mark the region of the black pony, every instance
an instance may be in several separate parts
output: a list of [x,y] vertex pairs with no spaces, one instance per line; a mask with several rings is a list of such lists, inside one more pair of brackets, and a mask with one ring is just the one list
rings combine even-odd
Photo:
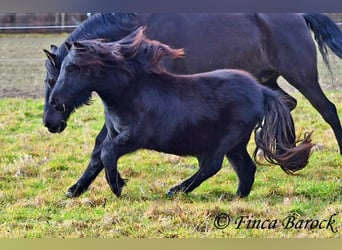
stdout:
[[[303,94],[318,111],[334,131],[341,154],[342,152],[342,130],[335,106],[326,97],[319,86],[317,68],[316,47],[309,30],[312,29],[322,55],[325,59],[329,48],[338,56],[342,58],[342,33],[333,21],[323,14],[264,14],[260,13],[250,14],[208,14],[204,13],[192,14],[146,14],[108,13],[106,14],[95,14],[79,26],[66,40],[71,41],[86,39],[102,38],[110,41],[117,41],[132,32],[140,25],[147,25],[146,33],[152,38],[166,43],[174,47],[183,47],[187,53],[186,57],[166,62],[166,66],[169,71],[176,73],[195,73],[214,70],[220,68],[231,68],[247,70],[255,76],[262,84],[271,88],[283,95],[289,108],[293,109],[296,105],[296,100],[278,87],[277,80],[280,75]],[[50,95],[58,76],[62,62],[67,53],[65,45],[59,47],[53,46],[51,52],[44,50],[49,59],[46,63],[47,74],[44,113],[44,123],[51,133],[61,132],[66,128],[67,112],[60,112],[58,118],[56,113],[48,103]],[[82,177],[68,190],[68,195],[74,197],[83,193],[103,168],[100,158],[102,143],[108,133],[104,125],[97,138],[90,162]],[[54,115],[50,116],[51,111]]]
[[117,160],[123,155],[142,148],[180,155],[190,155],[198,157],[199,169],[193,176],[171,189],[167,194],[172,195],[177,192],[190,192],[220,170],[224,156],[227,156],[239,178],[237,196],[241,197],[249,195],[253,183],[256,167],[247,152],[246,147],[254,128],[261,128],[260,136],[256,140],[257,147],[263,149],[269,162],[278,164],[289,174],[306,167],[312,145],[309,134],[300,145],[296,146],[294,127],[290,111],[278,98],[276,93],[258,84],[256,80],[245,71],[235,70],[219,70],[191,75],[177,75],[167,72],[162,65],[164,57],[177,58],[184,56],[183,50],[175,50],[164,44],[146,39],[141,27],[128,36],[117,42],[105,43],[98,40],[87,40],[66,44],[70,51],[63,61],[60,74],[50,96],[49,103],[56,111],[68,114],[89,100],[94,90],[103,101],[106,121],[107,135],[102,145],[101,160],[105,168],[106,178],[113,192],[119,197],[125,182],[121,177],[117,169]]

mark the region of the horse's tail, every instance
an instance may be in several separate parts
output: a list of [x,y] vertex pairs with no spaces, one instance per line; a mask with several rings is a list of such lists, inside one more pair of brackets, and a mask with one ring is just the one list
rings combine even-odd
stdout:
[[311,133],[306,134],[301,142],[297,146],[296,143],[294,123],[289,109],[283,103],[278,96],[269,90],[264,88],[264,96],[265,116],[263,121],[255,128],[255,133],[258,129],[258,133],[256,133],[255,140],[257,147],[254,153],[254,159],[256,159],[256,153],[259,148],[263,150],[265,158],[270,163],[279,165],[287,174],[291,174],[303,168],[307,165],[310,154],[310,150],[315,145],[311,143]]
[[327,56],[329,47],[338,57],[342,58],[342,32],[338,26],[336,25],[334,21],[327,16],[323,14],[317,13],[304,13],[303,16],[305,20],[308,27],[313,31],[315,40],[316,40],[319,49],[322,55],[324,61],[326,65],[330,68]]

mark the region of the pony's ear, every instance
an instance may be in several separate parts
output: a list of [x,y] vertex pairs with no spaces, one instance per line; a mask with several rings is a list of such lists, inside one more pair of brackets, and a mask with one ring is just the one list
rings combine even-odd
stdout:
[[51,44],[50,47],[53,54],[58,48],[56,45]]
[[72,42],[68,41],[67,40],[64,44],[68,51],[70,51],[70,50],[72,46]]
[[66,47],[68,51],[70,51],[72,46],[73,46],[77,49],[81,49],[86,47],[81,43],[79,42],[74,42],[66,41],[64,44]]
[[43,49],[43,51],[46,55],[47,57],[54,66],[56,66],[56,55],[52,53],[47,50]]

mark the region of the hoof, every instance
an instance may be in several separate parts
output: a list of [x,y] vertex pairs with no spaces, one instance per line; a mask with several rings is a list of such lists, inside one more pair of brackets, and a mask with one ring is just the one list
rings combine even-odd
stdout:
[[75,184],[69,188],[65,195],[68,198],[73,198],[78,197],[86,191],[86,188],[81,187],[81,185],[80,185],[76,183],[77,184]]
[[171,190],[169,190],[166,194],[167,197],[170,198],[174,198],[176,194],[176,192]]
[[73,198],[74,197],[72,192],[68,190],[65,194],[66,197],[69,198]]
[[120,198],[122,191],[122,187],[119,188],[115,190],[113,190],[113,193],[117,196],[115,197]]
[[123,188],[126,184],[128,180],[126,179],[122,179],[122,181],[120,181],[120,185],[116,185],[115,183],[115,186],[110,185],[112,192],[118,197],[116,198],[120,198]]
[[250,193],[243,193],[238,191],[235,196],[235,198],[239,198],[238,199],[242,198],[246,198],[249,194]]
[[111,182],[111,179],[106,175],[107,182],[112,192],[119,198],[121,195],[123,187],[125,186],[128,180],[126,179],[122,179],[119,175],[120,179],[119,180]]

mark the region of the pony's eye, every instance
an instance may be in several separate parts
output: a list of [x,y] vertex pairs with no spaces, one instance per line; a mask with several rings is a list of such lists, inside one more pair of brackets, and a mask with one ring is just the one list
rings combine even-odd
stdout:
[[56,82],[56,81],[52,79],[48,79],[48,84],[50,88],[53,88]]
[[52,99],[49,103],[49,104],[53,109],[54,110],[62,112],[66,112],[66,105],[64,104],[60,104],[56,101],[58,100]]

